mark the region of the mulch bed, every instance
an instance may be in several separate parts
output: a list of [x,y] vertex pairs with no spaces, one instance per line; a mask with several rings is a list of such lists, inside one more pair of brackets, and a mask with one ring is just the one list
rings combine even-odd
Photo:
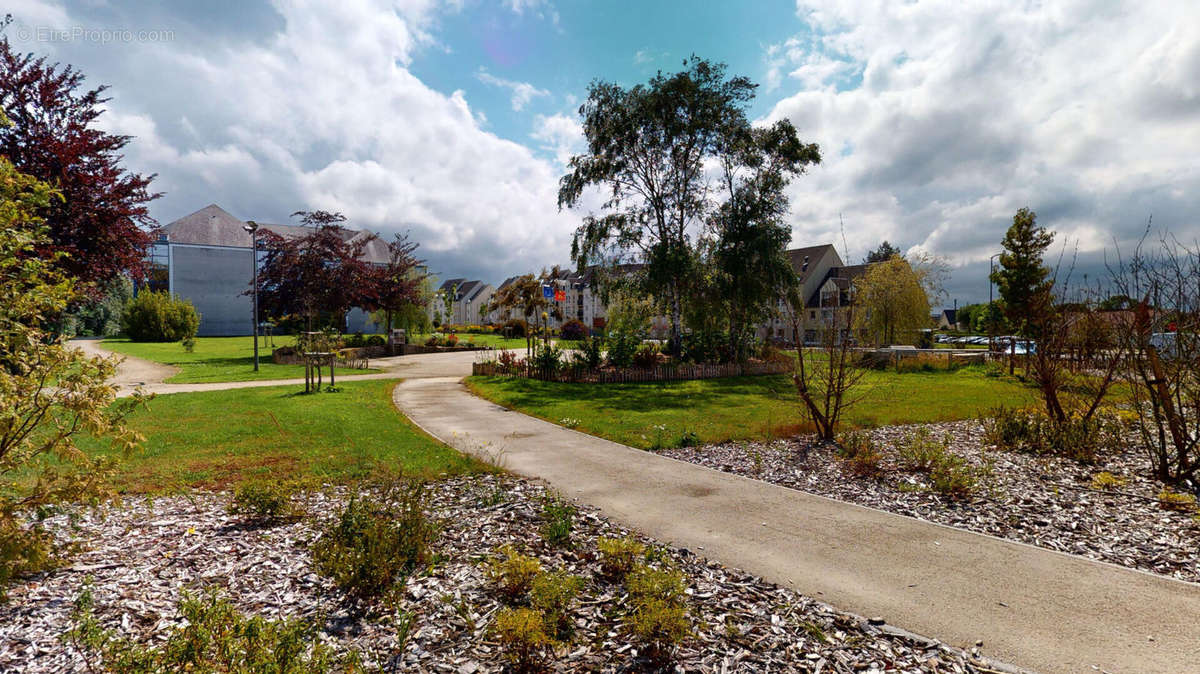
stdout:
[[[488,630],[500,604],[481,564],[499,544],[512,543],[540,559],[545,569],[563,569],[589,579],[574,609],[576,632],[570,644],[558,650],[549,666],[555,671],[632,671],[646,665],[619,629],[624,588],[601,580],[595,552],[597,536],[625,536],[628,532],[583,506],[575,517],[570,549],[549,547],[540,537],[542,485],[505,475],[449,479],[431,487],[434,514],[442,520],[443,530],[436,547],[440,561],[408,580],[402,607],[416,616],[404,651],[395,652],[396,632],[388,617],[355,607],[312,569],[309,545],[319,534],[319,518],[333,516],[345,495],[334,491],[305,495],[311,518],[267,528],[250,527],[225,512],[229,495],[208,493],[133,502],[105,513],[78,512],[75,525],[59,515],[48,522],[57,535],[76,535],[91,548],[73,559],[71,565],[11,587],[9,603],[0,606],[0,672],[83,672],[84,658],[58,641],[71,622],[72,601],[90,576],[97,617],[108,627],[148,643],[158,642],[179,619],[176,606],[182,590],[220,587],[242,611],[272,617],[286,615],[325,620],[321,638],[339,649],[356,648],[387,670],[471,673],[503,670],[502,653]],[[675,670],[707,672],[758,671],[846,672],[863,671],[997,671],[972,651],[963,652],[876,621],[855,616],[681,549],[658,546],[662,554],[687,574],[696,634],[675,653]]]
[[[998,450],[985,442],[983,424],[974,420],[926,425],[937,437],[950,436],[949,450],[979,467],[990,465],[989,474],[980,481],[984,488],[970,498],[959,502],[929,491],[926,476],[901,470],[894,451],[896,444],[914,430],[915,426],[896,426],[877,428],[869,433],[884,454],[885,475],[879,481],[845,475],[832,445],[803,437],[767,443],[734,443],[663,451],[666,456],[849,502],[1193,582],[1200,582],[1200,522],[1190,513],[1162,510],[1156,500],[1162,485],[1147,475],[1148,460],[1132,447],[1105,457],[1098,466],[1085,466],[1070,460]],[[1091,489],[1092,476],[1104,470],[1129,480],[1116,490]]]

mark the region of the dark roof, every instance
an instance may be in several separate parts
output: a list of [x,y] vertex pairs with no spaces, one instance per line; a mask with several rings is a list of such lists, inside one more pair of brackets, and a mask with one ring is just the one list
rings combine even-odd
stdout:
[[957,313],[956,309],[944,309],[942,313],[948,323],[952,325],[957,323],[956,318]]
[[519,276],[510,276],[503,281],[498,288],[498,290],[504,289],[513,283],[518,279],[522,277]]
[[802,283],[807,280],[807,276],[811,265],[815,265],[824,256],[831,251],[836,252],[832,244],[824,244],[822,245],[799,248],[786,251],[792,267]]
[[469,280],[459,285],[458,290],[458,297],[455,299],[470,299],[474,294],[477,289],[482,288],[484,284],[478,280]]
[[461,286],[466,282],[466,278],[453,278],[447,280],[439,287],[439,291],[447,291],[452,290],[456,286]]
[[[163,226],[162,231],[171,243],[247,248],[251,246],[250,235],[242,229],[245,223],[215,204],[212,204]],[[364,249],[363,259],[369,262],[384,264],[389,261],[389,253],[386,242],[376,238],[367,243]],[[261,223],[260,227],[286,238],[301,237],[312,230],[307,227],[299,225]],[[349,242],[356,242],[371,236],[371,232],[347,228],[342,230],[342,237]]]

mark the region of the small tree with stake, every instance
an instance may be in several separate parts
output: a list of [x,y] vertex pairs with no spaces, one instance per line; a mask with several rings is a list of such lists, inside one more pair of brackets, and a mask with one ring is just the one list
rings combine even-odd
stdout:
[[[833,311],[822,317],[823,322],[818,332],[819,346],[813,350],[799,346],[792,379],[805,416],[811,421],[821,439],[833,440],[845,412],[863,397],[856,389],[866,372],[854,350],[851,332],[855,322],[855,309],[853,304]],[[798,290],[793,289],[787,296],[788,315],[795,335],[802,335],[802,317],[806,308]]]

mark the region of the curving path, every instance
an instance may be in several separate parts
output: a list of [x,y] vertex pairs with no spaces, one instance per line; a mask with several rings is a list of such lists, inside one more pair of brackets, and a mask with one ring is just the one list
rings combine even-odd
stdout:
[[495,458],[513,472],[542,479],[565,494],[601,508],[609,516],[662,541],[670,541],[858,614],[883,617],[889,622],[964,648],[983,640],[983,652],[992,658],[1043,671],[1200,672],[1200,586],[849,504],[673,460],[580,433],[511,411],[471,395],[460,382],[470,371],[470,359],[454,353],[410,358],[396,370],[405,377],[393,394],[398,408],[426,431],[459,450]]

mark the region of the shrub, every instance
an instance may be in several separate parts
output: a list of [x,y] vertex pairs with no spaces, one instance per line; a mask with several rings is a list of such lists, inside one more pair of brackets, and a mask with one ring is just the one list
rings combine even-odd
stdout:
[[417,567],[428,561],[432,544],[436,538],[439,527],[425,515],[427,496],[424,485],[416,481],[393,480],[379,486],[379,496],[372,498],[360,492],[352,495],[344,509],[313,545],[313,562],[316,570],[350,593],[365,597],[378,596],[389,592]]
[[387,345],[387,341],[384,336],[376,334],[367,336],[365,342],[365,346],[372,347],[379,347]]
[[448,347],[453,347],[457,346],[459,339],[457,335],[452,333],[445,337],[445,345]]
[[249,520],[267,523],[298,516],[301,512],[291,500],[296,487],[291,483],[274,481],[251,481],[240,484],[235,490],[228,510],[230,514],[241,516]]
[[628,576],[626,582],[631,609],[622,622],[627,634],[645,646],[647,657],[654,661],[662,661],[667,659],[673,649],[691,635],[692,627],[686,602],[686,582],[682,573],[675,570],[654,568],[642,565],[635,568]]
[[900,461],[907,469],[920,472],[931,472],[934,468],[946,455],[948,443],[947,438],[940,441],[934,439],[928,428],[920,427],[902,440],[897,449]]
[[560,329],[560,335],[562,339],[575,341],[583,339],[589,335],[589,331],[586,325],[577,319],[571,319],[563,324]]
[[842,460],[842,469],[846,474],[862,478],[878,478],[883,472],[882,462],[883,456],[876,448],[869,435],[856,431],[844,433],[839,437],[836,452]]
[[717,363],[726,361],[727,346],[728,340],[725,334],[715,331],[698,331],[683,336],[681,346],[681,356],[684,361],[695,363]]
[[1005,408],[1001,407],[993,410],[985,423],[988,441],[1002,448],[1036,454],[1058,456],[1089,464],[1097,461],[1100,452],[1113,446],[1117,441],[1116,429],[1119,423],[1110,415],[1100,413],[1086,419],[1074,414],[1062,422],[1056,422],[1039,411]]
[[513,372],[516,368],[518,361],[518,357],[515,351],[508,350],[501,350],[498,355],[497,358],[498,363],[508,372]]
[[542,502],[542,511],[543,523],[540,531],[543,538],[548,544],[555,546],[563,546],[569,544],[572,527],[573,518],[577,511],[573,505],[557,496],[546,496]]
[[1160,509],[1181,512],[1191,512],[1197,510],[1197,500],[1194,495],[1186,493],[1175,492],[1164,487],[1157,496]]
[[196,345],[196,340],[194,336],[189,336],[181,339],[181,343],[186,353],[193,353]]
[[430,335],[425,342],[425,346],[430,347],[436,347],[441,345],[441,340],[439,335]]
[[1097,490],[1106,490],[1117,489],[1124,486],[1128,483],[1128,479],[1124,477],[1116,475],[1107,471],[1102,471],[1093,476],[1091,483],[1091,488]]
[[543,344],[537,348],[533,356],[532,365],[537,372],[543,376],[552,376],[558,373],[562,367],[562,351],[555,346],[548,344]]
[[497,555],[490,560],[487,574],[499,591],[509,602],[522,602],[530,590],[534,580],[541,571],[541,564],[536,558],[520,554],[512,545],[504,545],[496,550]]
[[597,547],[600,557],[601,573],[611,579],[623,580],[633,569],[638,559],[645,555],[645,546],[635,538],[627,537],[618,539],[602,537],[597,540]]
[[362,332],[359,331],[344,339],[344,345],[348,348],[360,348],[365,346],[365,339]]
[[702,445],[698,434],[690,430],[685,430],[680,436],[677,441],[677,446],[681,448],[696,447]]
[[633,363],[634,356],[641,343],[640,338],[622,333],[617,333],[609,337],[608,343],[607,358],[610,365],[617,368],[629,368]]
[[603,361],[603,342],[598,338],[588,337],[582,340],[573,355],[573,361],[575,365],[584,367],[591,370],[598,369],[601,365]]
[[659,352],[656,346],[652,344],[644,344],[633,354],[633,365],[639,368],[649,369],[658,365],[659,361]]
[[504,608],[498,612],[492,630],[504,651],[505,656],[513,665],[517,671],[530,671],[538,668],[551,641],[549,636],[546,632],[544,619],[540,612],[526,608]]
[[517,337],[524,338],[528,336],[529,332],[527,322],[522,319],[509,319],[501,327],[499,332],[510,337]]
[[161,645],[150,646],[133,639],[116,638],[111,631],[102,629],[94,616],[94,605],[90,588],[85,587],[76,601],[72,616],[73,626],[62,637],[85,658],[88,671],[94,671],[90,657],[100,655],[104,670],[116,672],[275,672],[282,674],[320,673],[339,671],[354,671],[358,653],[352,652],[339,660],[317,636],[314,624],[298,619],[267,620],[261,617],[248,617],[237,610],[230,601],[211,589],[199,597],[184,592],[178,608],[184,619],[181,624],[172,628]]
[[534,578],[530,591],[530,602],[533,608],[542,612],[546,629],[552,630],[555,638],[562,639],[568,638],[572,630],[570,615],[571,606],[583,586],[583,578],[559,571],[541,573]]
[[966,498],[974,492],[976,485],[976,479],[975,472],[965,458],[946,452],[935,460],[930,471],[930,482],[933,490],[946,496],[956,499]]
[[6,600],[6,587],[11,580],[55,568],[60,563],[53,536],[38,526],[24,527],[5,519],[0,519],[0,604]]
[[179,341],[195,335],[198,329],[200,317],[191,302],[165,292],[142,291],[126,305],[123,321],[123,329],[130,339],[137,342],[168,342]]

